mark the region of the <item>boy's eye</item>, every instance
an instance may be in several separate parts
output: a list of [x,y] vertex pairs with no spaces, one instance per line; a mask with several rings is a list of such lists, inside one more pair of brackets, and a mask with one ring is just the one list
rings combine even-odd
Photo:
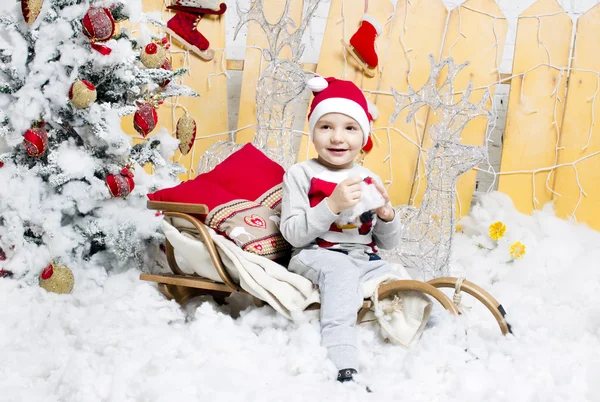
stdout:
[[346,126],[346,130],[348,130],[352,131],[358,129],[354,126],[348,126],[347,128]]
[[322,124],[321,129],[329,129],[332,127],[328,125],[323,125]]

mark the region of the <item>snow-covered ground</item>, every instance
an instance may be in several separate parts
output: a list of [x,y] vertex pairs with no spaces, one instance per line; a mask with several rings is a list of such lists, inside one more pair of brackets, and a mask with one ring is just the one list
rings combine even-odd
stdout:
[[[489,291],[506,307],[515,335],[503,337],[490,313],[467,295],[462,301],[474,308],[465,316],[454,320],[437,306],[421,340],[409,350],[383,343],[374,328],[360,327],[362,381],[374,391],[368,395],[361,386],[339,384],[334,380],[335,370],[320,343],[318,321],[314,315],[299,322],[290,322],[267,307],[255,308],[244,297],[233,297],[225,309],[205,300],[194,300],[183,309],[162,297],[153,285],[138,280],[139,272],[133,270],[108,276],[99,269],[75,270],[76,284],[73,294],[61,296],[45,292],[36,285],[0,278],[0,401],[417,401],[545,401],[598,401],[600,393],[600,273],[600,233],[556,218],[549,209],[527,217],[515,211],[507,197],[497,193],[483,196],[456,238],[453,260],[454,274],[463,274]],[[487,236],[488,225],[499,220],[508,226],[496,249]],[[508,245],[517,240],[527,245],[527,254],[521,259],[509,264]],[[478,243],[495,250],[479,248]]]

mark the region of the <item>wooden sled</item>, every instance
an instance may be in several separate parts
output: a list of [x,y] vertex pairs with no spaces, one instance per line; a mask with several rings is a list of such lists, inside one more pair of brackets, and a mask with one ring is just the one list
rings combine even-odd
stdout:
[[[205,205],[152,201],[147,201],[148,209],[161,211],[167,217],[184,219],[193,225],[197,230],[201,240],[207,248],[214,268],[223,282],[216,282],[198,275],[185,274],[176,263],[174,247],[166,240],[165,248],[168,264],[173,273],[167,274],[141,274],[139,279],[157,283],[159,291],[169,299],[182,304],[197,296],[206,295],[211,295],[217,303],[222,304],[231,293],[237,292],[250,295],[234,281],[227,271],[207,228],[196,216],[208,214],[208,209]],[[420,292],[430,296],[438,302],[450,313],[454,315],[458,314],[457,307],[449,297],[438,288],[447,287],[454,287],[458,278],[439,278],[429,282],[425,282],[414,280],[399,280],[383,284],[379,288],[379,299],[383,299],[397,292],[410,290]],[[462,289],[482,302],[492,313],[498,322],[503,334],[510,332],[510,328],[504,319],[504,311],[499,303],[487,292],[471,282],[464,281]],[[359,323],[371,307],[372,303],[370,299],[365,299],[357,317]],[[307,310],[320,309],[320,304],[314,303],[307,307]],[[263,306],[265,302],[252,296],[257,306]]]
[[376,68],[372,68],[365,63],[362,58],[358,55],[353,46],[348,43],[343,39],[341,39],[341,42],[353,59],[357,62],[359,66],[364,72],[368,77],[374,77],[376,73]]

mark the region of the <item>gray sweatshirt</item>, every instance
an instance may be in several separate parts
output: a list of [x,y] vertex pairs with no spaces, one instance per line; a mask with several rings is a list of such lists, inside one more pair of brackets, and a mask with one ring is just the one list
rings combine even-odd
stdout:
[[371,177],[381,184],[381,179],[368,169],[357,164],[347,169],[331,170],[322,165],[314,158],[294,165],[286,172],[283,182],[283,191],[280,230],[285,239],[296,249],[316,248],[320,247],[344,250],[348,251],[359,250],[370,253],[377,253],[377,247],[389,249],[398,245],[400,234],[400,222],[397,215],[390,223],[380,220],[374,212],[368,212],[364,214],[354,223],[342,226],[335,222],[339,216],[331,211],[325,200],[333,191],[337,184],[349,177],[358,176],[362,178]]

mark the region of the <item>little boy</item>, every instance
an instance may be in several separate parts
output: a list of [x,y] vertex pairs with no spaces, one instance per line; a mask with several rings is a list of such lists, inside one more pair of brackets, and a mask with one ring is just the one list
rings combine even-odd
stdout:
[[[308,116],[310,136],[319,157],[293,165],[284,175],[282,209],[280,229],[287,241],[295,247],[288,269],[307,278],[319,287],[321,298],[320,318],[322,343],[328,350],[328,355],[339,371],[338,382],[351,381],[358,368],[357,336],[355,326],[358,312],[363,302],[362,284],[368,280],[389,273],[392,267],[378,256],[377,247],[394,248],[399,240],[399,220],[389,202],[389,198],[379,179],[368,169],[353,162],[368,140],[372,120],[363,92],[352,82],[329,78],[316,77],[308,81],[315,96]],[[364,213],[353,223],[342,226],[336,222],[340,212],[357,204],[361,196],[360,182],[367,177],[374,178],[378,189],[388,203],[376,210]]]

